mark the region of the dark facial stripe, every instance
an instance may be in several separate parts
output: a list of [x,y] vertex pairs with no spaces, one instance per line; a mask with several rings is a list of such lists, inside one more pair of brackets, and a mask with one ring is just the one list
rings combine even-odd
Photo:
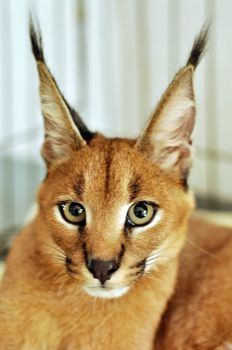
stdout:
[[107,154],[105,158],[106,175],[105,180],[105,195],[106,197],[109,193],[110,187],[110,170],[112,158],[112,147],[111,142],[109,145]]
[[78,197],[80,197],[81,200],[82,198],[82,197],[84,189],[84,177],[82,175],[78,175],[76,178],[76,180],[74,186],[74,190]]
[[140,191],[139,177],[134,176],[129,183],[129,184],[128,188],[130,201],[133,201],[138,195]]

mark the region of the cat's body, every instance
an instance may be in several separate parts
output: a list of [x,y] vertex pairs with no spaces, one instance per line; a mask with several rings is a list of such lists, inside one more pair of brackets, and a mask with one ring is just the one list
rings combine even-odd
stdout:
[[[47,174],[38,191],[38,214],[16,239],[7,261],[7,265],[0,292],[0,350],[153,350],[156,333],[161,317],[174,290],[178,268],[178,256],[184,244],[188,220],[194,205],[193,195],[188,189],[187,180],[192,161],[192,147],[191,136],[195,119],[193,83],[193,73],[203,53],[207,39],[207,31],[203,30],[195,41],[186,66],[179,71],[161,99],[146,129],[137,140],[112,139],[90,132],[62,95],[45,62],[40,36],[31,24],[30,29],[32,48],[39,72],[41,105],[45,127],[45,137],[42,154],[47,166]],[[187,350],[186,345],[177,345],[178,334],[169,345],[167,336],[160,348]],[[160,345],[166,329],[160,331]],[[189,262],[190,272],[195,264],[194,260]],[[167,333],[172,325],[166,325]],[[170,310],[170,323],[173,317]],[[195,253],[186,255],[194,257]]]
[[232,250],[232,229],[221,227],[204,222],[202,219],[194,219],[190,221],[189,232],[185,246],[180,256],[179,270],[177,283],[174,294],[170,302],[161,324],[157,342],[157,350],[228,350],[232,349],[232,258],[231,254]]

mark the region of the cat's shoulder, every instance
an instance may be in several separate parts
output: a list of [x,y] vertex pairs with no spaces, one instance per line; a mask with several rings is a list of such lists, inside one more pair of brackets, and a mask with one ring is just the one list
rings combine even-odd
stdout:
[[176,288],[163,319],[160,329],[158,339],[158,348],[163,350],[168,349],[176,350],[197,349],[205,350],[216,348],[224,343],[231,343],[232,339],[232,322],[231,318],[232,310],[232,278],[231,274],[232,268],[232,228],[217,225],[206,218],[200,218],[195,216],[190,219],[187,238],[184,248],[180,255],[179,270]]

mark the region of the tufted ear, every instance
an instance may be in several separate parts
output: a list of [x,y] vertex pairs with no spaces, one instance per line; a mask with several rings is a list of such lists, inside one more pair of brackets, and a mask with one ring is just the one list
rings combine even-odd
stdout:
[[45,133],[45,139],[42,150],[42,155],[48,165],[53,161],[68,156],[70,152],[84,146],[94,135],[90,132],[84,124],[77,113],[70,107],[60,91],[56,83],[45,62],[40,31],[38,28],[37,32],[31,19],[30,21],[30,36],[33,54],[36,60],[40,83],[40,92],[41,108],[44,119]]
[[191,137],[195,121],[195,104],[193,86],[193,78],[194,70],[199,62],[206,46],[208,31],[207,29],[203,29],[195,41],[186,66],[178,72],[161,99],[145,130],[138,139],[135,147],[142,152],[154,162],[159,164],[161,168],[178,173],[181,181],[186,184],[187,178],[192,162],[192,146]]

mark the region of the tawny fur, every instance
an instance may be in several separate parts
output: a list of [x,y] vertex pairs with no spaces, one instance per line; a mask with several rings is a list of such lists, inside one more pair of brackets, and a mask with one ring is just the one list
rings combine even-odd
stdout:
[[232,348],[232,278],[231,274],[232,268],[232,230],[207,223],[201,220],[194,219],[190,223],[189,233],[185,247],[180,256],[180,267],[178,273],[178,279],[174,294],[163,317],[158,336],[156,350],[206,350],[221,349],[228,350]]

